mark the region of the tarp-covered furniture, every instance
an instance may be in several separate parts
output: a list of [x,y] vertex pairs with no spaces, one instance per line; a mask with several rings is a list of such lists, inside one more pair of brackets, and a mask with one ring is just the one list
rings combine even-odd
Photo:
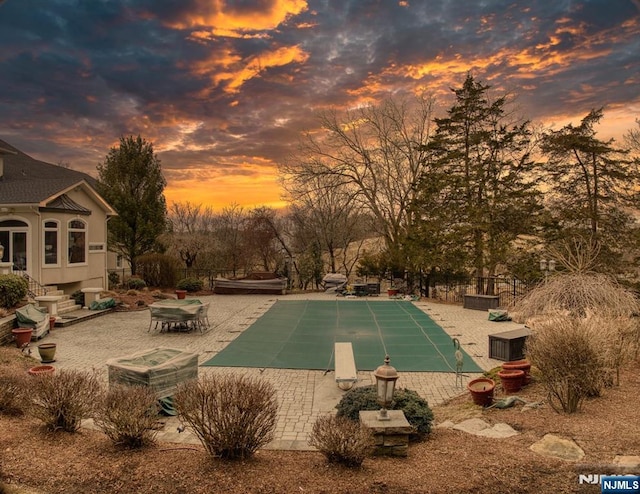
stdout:
[[159,399],[163,399],[173,395],[179,383],[192,379],[198,379],[198,355],[177,349],[158,347],[118,358],[107,360],[109,384],[118,384],[148,386],[153,389]]
[[209,326],[207,314],[210,303],[203,304],[199,299],[183,299],[179,300],[171,299],[157,301],[149,306],[151,319],[149,329],[150,331],[155,321],[155,329],[160,322],[160,330],[184,330],[189,331],[195,329],[202,331]]
[[28,304],[17,309],[15,313],[17,321],[20,327],[33,328],[32,339],[36,340],[40,338],[48,332],[50,328],[48,312],[32,304]]

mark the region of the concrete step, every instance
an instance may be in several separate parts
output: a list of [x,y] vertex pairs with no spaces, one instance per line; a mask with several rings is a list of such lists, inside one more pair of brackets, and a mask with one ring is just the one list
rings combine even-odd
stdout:
[[82,309],[81,305],[76,304],[75,300],[66,295],[64,299],[59,301],[57,305],[58,314],[62,314]]
[[62,309],[59,305],[58,310],[58,315],[66,314],[80,310],[82,310],[82,306],[74,303],[70,305],[62,307]]

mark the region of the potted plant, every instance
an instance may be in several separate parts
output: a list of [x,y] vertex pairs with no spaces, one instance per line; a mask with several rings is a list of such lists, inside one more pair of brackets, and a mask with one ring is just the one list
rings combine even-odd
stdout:
[[42,343],[38,345],[38,350],[41,358],[41,362],[44,364],[54,362],[55,352],[56,352],[57,344],[55,343]]
[[187,290],[180,289],[176,289],[175,292],[178,299],[185,299],[187,292]]
[[495,382],[489,378],[482,377],[474,379],[467,384],[467,387],[475,404],[481,406],[486,407],[492,404],[495,386]]
[[514,361],[502,363],[502,370],[520,370],[524,371],[523,385],[529,384],[531,379],[530,375],[531,363],[525,359]]
[[524,377],[524,371],[517,369],[512,369],[504,370],[504,369],[498,372],[498,376],[500,379],[503,388],[506,393],[509,394],[517,392],[521,389]]
[[23,348],[24,346],[28,345],[31,340],[33,329],[31,328],[15,328],[11,330],[16,342],[16,346],[19,348]]

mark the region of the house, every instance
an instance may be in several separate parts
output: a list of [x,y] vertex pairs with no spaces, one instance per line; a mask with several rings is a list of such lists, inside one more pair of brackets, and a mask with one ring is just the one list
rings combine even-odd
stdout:
[[116,213],[97,192],[95,188],[96,180],[87,174],[34,159],[0,139],[0,254],[0,274],[12,272],[29,276],[31,285],[54,286],[68,294],[83,288],[107,287],[107,221]]

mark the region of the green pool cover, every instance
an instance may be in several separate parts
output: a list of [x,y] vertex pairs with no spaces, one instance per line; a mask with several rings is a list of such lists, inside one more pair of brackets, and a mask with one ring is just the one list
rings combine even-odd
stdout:
[[[408,301],[393,301],[343,300],[330,301],[278,301],[262,316],[219,353],[203,365],[208,366],[276,368],[334,370],[333,351],[335,342],[352,342],[357,370],[373,370],[382,364],[386,354],[390,355],[392,365],[399,371],[455,372],[455,349],[449,336],[421,310]],[[464,351],[464,372],[483,372]]]

